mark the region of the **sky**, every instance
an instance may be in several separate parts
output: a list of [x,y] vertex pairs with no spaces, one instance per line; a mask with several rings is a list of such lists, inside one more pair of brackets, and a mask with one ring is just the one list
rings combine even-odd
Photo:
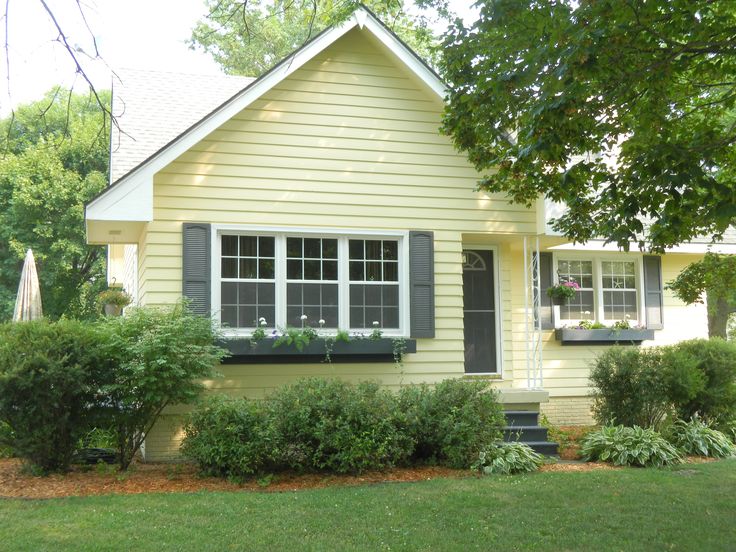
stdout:
[[[185,44],[196,21],[207,14],[203,0],[79,0],[86,20],[86,25],[75,0],[47,0],[48,5],[78,56],[84,70],[97,89],[109,89],[114,78],[113,71],[126,68],[205,74],[217,74],[221,72],[218,65],[206,54],[192,50]],[[20,105],[40,99],[49,90],[56,85],[73,86],[80,91],[88,90],[82,77],[76,74],[75,65],[58,39],[59,34],[40,0],[9,0],[7,19],[8,57],[3,54],[0,63],[0,116],[5,116]],[[464,18],[472,17],[471,0],[452,0],[455,11]],[[86,55],[95,53],[95,43],[102,60],[94,60]],[[0,29],[5,29],[4,17],[0,22]],[[0,41],[5,42],[4,30],[0,35]]]

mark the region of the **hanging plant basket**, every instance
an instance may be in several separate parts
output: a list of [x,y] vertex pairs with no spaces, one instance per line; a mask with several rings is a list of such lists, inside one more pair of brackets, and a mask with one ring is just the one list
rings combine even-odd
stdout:
[[104,308],[104,312],[106,316],[121,316],[123,307],[117,304],[113,303],[106,303],[103,308]]
[[564,296],[552,296],[551,299],[553,305],[558,306],[563,306],[567,304],[568,300],[568,298]]

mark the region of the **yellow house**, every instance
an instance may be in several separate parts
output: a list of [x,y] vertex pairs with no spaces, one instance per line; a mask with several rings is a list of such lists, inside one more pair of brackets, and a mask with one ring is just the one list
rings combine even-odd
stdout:
[[[440,132],[445,86],[439,77],[373,15],[361,8],[344,24],[327,30],[258,79],[131,72],[114,91],[113,108],[121,129],[113,131],[110,187],[86,206],[87,241],[109,246],[109,282],[123,285],[140,305],[170,304],[187,295],[196,309],[222,325],[234,354],[207,387],[217,392],[261,398],[275,387],[309,375],[379,380],[389,387],[462,376],[492,380],[510,410],[540,409],[560,425],[590,422],[588,365],[604,346],[617,340],[629,343],[662,344],[707,335],[706,308],[681,304],[662,285],[705,252],[706,244],[689,244],[660,256],[620,252],[599,242],[575,247],[547,227],[555,208],[541,200],[535,210],[512,204],[505,197],[474,191],[479,174]],[[247,339],[259,324],[268,331],[310,325],[326,336],[339,330],[368,335],[378,328],[383,339],[336,344],[329,364],[322,353],[295,355],[274,348],[252,345]],[[177,454],[181,410],[170,409],[146,440],[145,457],[163,460]],[[544,290],[563,281],[575,281],[581,288],[567,304],[554,306]],[[625,319],[637,330],[566,330],[583,319],[610,325]],[[402,363],[393,362],[396,347],[405,352]]]

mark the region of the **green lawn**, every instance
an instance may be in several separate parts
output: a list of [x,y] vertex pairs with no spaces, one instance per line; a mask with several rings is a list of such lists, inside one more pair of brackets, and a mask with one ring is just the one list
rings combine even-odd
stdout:
[[580,473],[539,473],[526,476],[476,478],[324,489],[283,493],[232,493],[160,494],[40,500],[0,500],[0,549],[7,550],[350,550],[664,550],[736,550],[736,459],[708,464],[682,466],[672,470],[634,469]]

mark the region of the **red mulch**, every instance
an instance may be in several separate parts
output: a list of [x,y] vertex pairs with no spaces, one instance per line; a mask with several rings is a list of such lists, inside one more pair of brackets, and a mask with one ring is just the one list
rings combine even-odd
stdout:
[[[135,463],[128,472],[120,473],[113,467],[103,465],[104,469],[76,467],[68,474],[40,477],[24,472],[21,461],[17,459],[0,459],[0,497],[36,499],[113,494],[166,493],[208,491],[252,491],[279,492],[339,486],[351,486],[377,483],[422,481],[440,478],[458,478],[474,476],[473,472],[433,466],[410,468],[398,468],[385,472],[370,472],[358,476],[348,475],[309,474],[300,475],[287,473],[272,476],[268,481],[253,480],[240,484],[217,478],[199,476],[194,466],[190,464],[157,464]],[[602,470],[621,469],[610,464],[597,462],[579,463],[563,463],[544,464],[539,470],[543,472],[584,472]],[[687,457],[687,463],[697,463],[712,462],[713,458]]]

